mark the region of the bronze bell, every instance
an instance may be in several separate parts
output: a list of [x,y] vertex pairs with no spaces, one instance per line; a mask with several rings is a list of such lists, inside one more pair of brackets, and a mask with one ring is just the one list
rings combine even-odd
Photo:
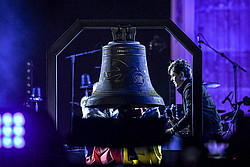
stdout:
[[135,32],[135,28],[127,27],[112,28],[113,38],[114,41],[107,43],[109,44],[103,47],[102,58],[102,62],[100,75],[99,80],[97,87],[92,96],[89,97],[86,104],[87,107],[93,107],[98,108],[102,107],[107,108],[118,108],[122,106],[129,106],[133,108],[138,107],[149,107],[165,105],[163,99],[157,94],[152,85],[150,79],[147,66],[145,46],[140,44],[139,42],[134,41]]

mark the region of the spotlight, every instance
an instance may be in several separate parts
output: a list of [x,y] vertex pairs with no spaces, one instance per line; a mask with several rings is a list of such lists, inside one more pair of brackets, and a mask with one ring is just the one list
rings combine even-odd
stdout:
[[11,137],[13,133],[12,128],[9,126],[4,126],[2,129],[2,131],[3,135],[7,137]]
[[9,149],[13,147],[13,145],[12,138],[10,137],[3,137],[2,140],[3,147]]
[[15,148],[20,149],[24,147],[26,143],[25,142],[24,138],[22,137],[14,137],[13,139],[13,143]]
[[2,117],[2,121],[5,126],[11,126],[12,122],[12,115],[9,113],[4,113]]
[[23,114],[19,112],[18,112],[14,114],[13,117],[13,123],[17,126],[21,126],[25,124],[25,120]]
[[16,136],[21,137],[25,135],[25,131],[24,127],[20,126],[15,126],[13,129],[13,134]]

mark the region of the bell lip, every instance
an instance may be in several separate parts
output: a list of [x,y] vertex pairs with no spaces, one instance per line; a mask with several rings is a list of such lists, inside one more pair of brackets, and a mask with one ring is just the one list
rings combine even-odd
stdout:
[[113,105],[115,104],[110,104],[108,105],[95,105],[87,106],[86,104],[86,107],[91,108],[116,108],[114,109],[122,108],[122,106],[126,106],[130,105],[132,109],[133,108],[150,108],[164,106],[166,105],[162,104],[123,104],[117,105],[119,104]]
[[93,108],[119,108],[122,106],[126,106],[128,105],[132,107],[133,108],[144,108],[154,107],[165,106],[165,104],[163,100],[160,96],[153,96],[145,98],[144,96],[122,96],[110,96],[96,97],[90,96],[87,101],[86,103],[86,107]]

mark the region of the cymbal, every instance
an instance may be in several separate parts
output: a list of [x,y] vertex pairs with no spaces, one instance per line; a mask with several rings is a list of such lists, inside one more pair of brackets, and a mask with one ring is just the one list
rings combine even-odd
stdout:
[[207,88],[216,88],[220,86],[220,83],[212,82],[203,82],[203,85]]

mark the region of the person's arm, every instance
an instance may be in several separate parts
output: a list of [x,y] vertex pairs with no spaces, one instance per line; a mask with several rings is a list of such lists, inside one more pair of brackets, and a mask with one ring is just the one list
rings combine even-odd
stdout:
[[178,123],[173,126],[173,130],[176,132],[177,132],[183,129],[187,126],[191,124],[192,120],[192,86],[191,84],[184,90],[184,94],[183,92],[184,99],[183,103],[187,104],[186,105],[184,111],[185,111],[185,115],[183,117]]

